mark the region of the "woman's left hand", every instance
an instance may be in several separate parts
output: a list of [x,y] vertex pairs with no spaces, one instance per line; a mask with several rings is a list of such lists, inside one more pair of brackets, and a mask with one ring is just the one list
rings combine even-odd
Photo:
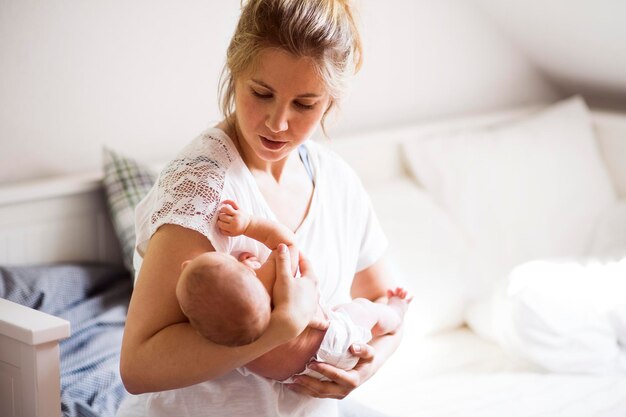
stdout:
[[296,392],[320,398],[324,398],[343,399],[355,389],[370,378],[376,371],[374,364],[375,350],[372,346],[365,344],[355,344],[350,347],[352,354],[360,358],[359,361],[353,369],[347,371],[335,367],[326,363],[314,362],[308,365],[313,370],[321,374],[330,379],[330,381],[321,381],[315,378],[304,375],[298,375],[293,383],[285,385],[290,389]]

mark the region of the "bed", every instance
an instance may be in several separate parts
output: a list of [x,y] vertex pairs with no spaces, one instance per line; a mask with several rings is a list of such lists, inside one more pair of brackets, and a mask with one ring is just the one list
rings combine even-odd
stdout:
[[485,341],[466,327],[432,336],[421,338],[408,335],[400,348],[375,377],[353,394],[352,398],[372,408],[384,411],[387,415],[401,417],[440,417],[444,416],[487,417],[516,416],[611,417],[625,416],[626,411],[626,376],[599,376],[564,374],[546,372],[532,364],[506,354],[498,345]]
[[[132,279],[123,265],[123,258],[102,187],[101,173],[29,182],[0,188],[0,264],[5,284],[3,295],[11,293],[7,288],[8,277],[17,282],[47,280],[49,289],[69,307],[76,306],[81,296],[102,295],[90,303],[100,308],[85,308],[84,315],[78,318],[57,306],[39,311],[2,298],[0,302],[0,417],[79,415],[109,416],[124,394],[112,364],[116,364],[126,305],[130,296]],[[352,398],[392,416],[586,416],[626,416],[626,375],[587,375],[547,372],[531,362],[509,354],[497,344],[480,337],[465,325],[455,325],[436,332],[420,331],[417,314],[408,316],[404,343],[377,375],[352,394]],[[337,141],[336,148],[360,174],[366,187],[370,190],[408,174],[398,161],[401,153],[396,146],[407,135],[440,130],[442,126],[464,126],[488,123],[523,113],[527,110],[369,134],[361,137]],[[603,150],[622,198],[626,196],[626,179],[623,162],[626,158],[626,116],[596,111],[593,116],[597,131],[602,132]],[[79,405],[80,388],[92,380],[91,389],[102,393],[98,403],[93,399]],[[382,139],[389,145],[378,152],[376,168],[372,170],[368,148]],[[81,356],[90,352],[90,341],[104,348],[91,357]],[[42,305],[41,298],[22,303],[35,307]],[[49,281],[65,279],[61,285],[51,285]],[[96,330],[84,324],[97,322]]]
[[82,175],[68,178],[40,181],[3,188],[0,194],[0,266],[0,416],[60,416],[62,408],[64,416],[112,415],[124,392],[119,376],[119,351],[128,301],[132,290],[132,278],[120,262],[119,248],[109,218],[98,175]]

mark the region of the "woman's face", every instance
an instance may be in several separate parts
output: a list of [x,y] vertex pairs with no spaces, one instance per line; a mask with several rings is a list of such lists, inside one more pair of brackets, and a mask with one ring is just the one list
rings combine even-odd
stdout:
[[299,58],[279,49],[269,48],[261,51],[255,68],[240,76],[235,82],[236,119],[239,129],[238,136],[242,146],[246,146],[261,160],[271,162],[282,160],[313,134],[329,104],[329,96],[323,83],[316,74],[312,61],[308,58]]

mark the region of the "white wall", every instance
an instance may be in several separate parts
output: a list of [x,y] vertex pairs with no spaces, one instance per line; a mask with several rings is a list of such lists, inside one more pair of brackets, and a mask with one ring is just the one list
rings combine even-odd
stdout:
[[[237,18],[239,1],[200,0],[170,1],[166,0],[98,1],[44,0],[0,0],[0,184],[99,168],[101,146],[105,144],[144,160],[162,159],[171,156],[200,131],[219,119],[216,90],[225,50]],[[354,82],[352,93],[344,103],[341,116],[331,128],[332,133],[352,132],[450,115],[477,112],[524,103],[556,99],[559,94],[514,46],[501,36],[491,23],[460,0],[362,0],[361,18],[366,46],[365,66]]]
[[352,95],[346,103],[340,130],[370,128],[458,114],[475,113],[516,105],[556,99],[559,94],[529,62],[524,55],[496,30],[492,23],[463,0],[411,0],[375,1],[362,1],[362,17],[366,50],[366,64],[355,81]]
[[469,0],[483,11],[502,29],[502,33],[509,38],[566,94],[582,93],[589,103],[622,111],[626,110],[626,2],[619,0],[597,0],[591,1],[573,0]]

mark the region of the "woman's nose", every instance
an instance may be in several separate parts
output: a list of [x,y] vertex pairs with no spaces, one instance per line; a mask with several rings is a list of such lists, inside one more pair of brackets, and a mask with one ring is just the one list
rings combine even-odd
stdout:
[[288,111],[287,106],[280,105],[276,105],[270,112],[267,116],[266,121],[266,125],[271,132],[276,133],[286,131],[288,128]]

